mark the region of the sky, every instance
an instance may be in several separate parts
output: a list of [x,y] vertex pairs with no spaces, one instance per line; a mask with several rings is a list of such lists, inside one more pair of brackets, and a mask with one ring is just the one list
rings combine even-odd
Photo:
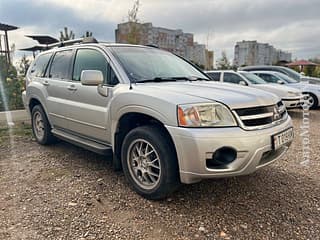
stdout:
[[[256,40],[263,43],[270,43],[276,48],[292,52],[293,58],[304,59],[320,57],[320,0],[314,0],[202,0],[140,0],[140,6],[138,17],[140,22],[152,22],[154,26],[176,29],[181,29],[185,32],[193,33],[195,41],[205,44],[214,51],[216,61],[221,55],[221,51],[226,51],[229,59],[233,59],[234,46],[237,41],[248,40]],[[0,0],[0,23],[12,24],[18,26],[19,30],[9,32],[10,41],[16,45],[16,49],[33,46],[37,43],[23,36],[29,34],[45,34],[59,38],[59,33],[65,25],[74,32],[78,38],[88,30],[99,40],[115,42],[114,31],[118,24],[127,20],[128,10],[132,8],[134,0]],[[16,51],[16,59],[21,56],[22,52]]]

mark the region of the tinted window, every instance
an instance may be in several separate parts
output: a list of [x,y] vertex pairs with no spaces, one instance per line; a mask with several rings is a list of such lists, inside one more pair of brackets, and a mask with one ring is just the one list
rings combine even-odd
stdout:
[[43,77],[45,73],[48,63],[52,54],[50,53],[46,54],[44,54],[39,56],[35,61],[30,72],[31,77],[32,76],[39,77]]
[[111,67],[109,67],[110,69],[109,74],[110,74],[108,78],[107,83],[108,85],[112,85],[113,86],[119,83],[118,79],[115,73]]
[[257,75],[267,82],[272,83],[278,83],[276,82],[280,79],[270,74],[269,74],[260,73]]
[[220,79],[221,73],[219,72],[210,72],[212,73],[207,73],[210,77],[212,80],[216,81],[220,81]]
[[224,73],[224,82],[234,83],[239,84],[241,80],[242,81],[244,80],[239,76],[237,74],[231,73]]
[[67,50],[65,51],[61,51],[56,53],[54,57],[51,65],[49,77],[51,78],[68,79],[69,77],[69,71],[71,62],[72,54],[72,50]]
[[81,72],[84,70],[98,70],[102,72],[104,77],[105,82],[107,77],[108,64],[104,56],[98,51],[91,49],[79,49],[77,52],[74,67],[73,76],[73,80],[79,81],[80,80]]

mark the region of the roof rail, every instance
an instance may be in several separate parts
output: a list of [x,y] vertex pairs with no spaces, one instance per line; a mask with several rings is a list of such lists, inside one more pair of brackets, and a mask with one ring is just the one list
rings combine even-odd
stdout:
[[159,46],[155,44],[146,44],[145,46],[156,48],[159,48]]
[[98,42],[95,38],[91,37],[84,37],[86,38],[81,38],[75,39],[64,41],[59,42],[47,45],[47,49],[50,49],[56,47],[61,47],[73,45],[79,43],[77,44],[86,43],[98,43]]

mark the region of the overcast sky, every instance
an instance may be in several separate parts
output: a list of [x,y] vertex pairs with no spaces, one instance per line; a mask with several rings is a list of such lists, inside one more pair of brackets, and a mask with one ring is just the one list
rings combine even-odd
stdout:
[[[209,48],[215,50],[216,60],[220,57],[222,50],[226,50],[229,58],[233,59],[233,51],[235,43],[242,40],[256,40],[269,43],[280,49],[292,52],[294,58],[303,58],[320,57],[320,0],[201,0],[186,0],[182,1],[164,0],[140,0],[141,4],[138,16],[141,22],[152,22],[154,26],[158,26],[176,29],[182,29],[186,32],[194,33],[195,40],[201,43],[208,44]],[[80,37],[86,30],[90,30],[98,40],[114,41],[114,30],[117,24],[126,20],[127,13],[133,4],[133,0],[0,0],[0,22],[18,26],[21,29],[9,33],[11,42],[16,44],[16,48],[31,47],[36,43],[23,36],[27,34],[47,34],[58,37],[60,30],[67,26],[75,32],[76,37]]]

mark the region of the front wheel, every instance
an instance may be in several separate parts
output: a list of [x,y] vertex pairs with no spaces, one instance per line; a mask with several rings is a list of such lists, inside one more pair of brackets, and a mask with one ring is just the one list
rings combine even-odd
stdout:
[[316,96],[313,94],[311,93],[310,92],[307,100],[307,103],[310,107],[312,109],[316,109],[318,106],[318,100]]
[[144,127],[139,127],[130,131],[124,140],[122,148],[121,157],[124,174],[131,187],[139,194],[148,199],[162,199],[166,197],[175,190],[179,184],[178,169],[178,164],[175,151],[166,134],[155,126],[142,126]]

